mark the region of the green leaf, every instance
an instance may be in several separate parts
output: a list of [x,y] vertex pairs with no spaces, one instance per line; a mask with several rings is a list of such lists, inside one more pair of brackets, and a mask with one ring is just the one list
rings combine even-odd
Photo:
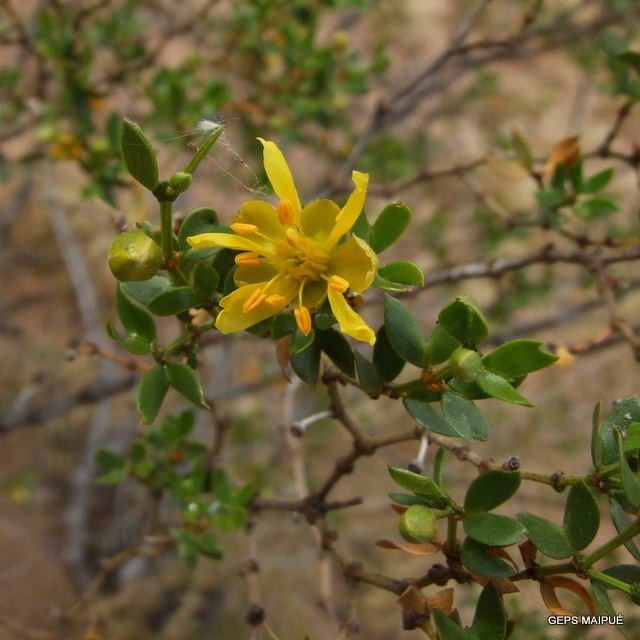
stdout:
[[640,583],[640,566],[633,564],[622,564],[604,569],[603,573],[617,579],[630,584]]
[[199,552],[208,557],[214,559],[218,559],[222,558],[222,553],[217,538],[211,532],[205,532],[198,535],[196,539],[197,548]]
[[127,474],[127,470],[123,467],[124,468],[114,469],[96,478],[95,482],[99,485],[104,486],[112,486],[120,483],[126,478]]
[[358,351],[354,350],[355,366],[358,382],[364,391],[371,396],[378,396],[382,388],[382,382],[373,364]]
[[119,284],[126,295],[147,307],[152,299],[162,292],[168,289],[172,286],[170,280],[163,276],[156,275],[145,281],[132,281]]
[[601,417],[603,406],[603,402],[601,401],[595,405],[592,417],[591,448],[591,454],[592,462],[595,468],[599,469],[603,462],[603,442],[600,434],[601,424]]
[[139,384],[137,392],[137,410],[142,424],[149,424],[153,422],[157,416],[165,396],[169,387],[169,382],[165,369],[159,365],[156,365],[143,376]]
[[411,262],[405,261],[396,261],[379,268],[378,272],[380,276],[391,282],[420,287],[424,286],[424,276],[422,272],[416,265]]
[[549,366],[558,360],[558,356],[542,350],[542,342],[533,340],[518,339],[503,344],[488,355],[483,358],[483,364],[490,371],[508,380],[525,375]]
[[182,286],[165,290],[152,299],[149,304],[149,310],[154,314],[160,316],[171,316],[185,311],[201,303],[202,297],[197,294],[188,286]]
[[592,580],[591,585],[592,592],[599,611],[602,614],[615,616],[616,614],[615,609],[614,609],[607,593],[606,588],[603,583]]
[[125,465],[124,459],[118,454],[112,451],[105,449],[100,449],[95,452],[94,458],[96,462],[107,470],[120,469],[124,467]]
[[631,425],[636,422],[640,422],[640,403],[636,397],[628,397],[616,402],[603,424],[600,430],[600,435],[602,439],[602,464],[607,465],[617,462],[618,454],[616,431],[620,431],[625,434]]
[[486,440],[489,434],[490,429],[488,424],[482,414],[473,402],[455,393],[445,392],[442,396],[442,405],[443,413],[450,426],[462,437],[467,439],[474,438],[480,440]]
[[353,234],[363,240],[369,244],[370,228],[365,211],[363,210],[360,214],[351,230]]
[[628,428],[624,437],[623,442],[623,447],[625,452],[627,453],[636,451],[640,449],[640,423],[632,423]]
[[193,211],[185,218],[180,227],[178,238],[178,245],[181,250],[185,250],[190,248],[187,238],[204,233],[222,231],[219,226],[218,216],[215,210],[209,207],[201,207]]
[[461,553],[461,560],[464,566],[469,570],[487,577],[500,578],[509,577],[517,573],[512,565],[504,560],[490,553],[491,549],[490,545],[485,545],[469,537],[464,541]]
[[508,546],[515,543],[521,538],[525,531],[524,527],[517,521],[509,517],[491,513],[477,512],[472,512],[467,514],[463,518],[463,527],[468,536],[481,543],[493,546]]
[[390,281],[384,278],[378,274],[376,274],[373,281],[372,285],[376,288],[386,292],[395,293],[406,293],[409,289],[404,285],[398,284]]
[[500,594],[494,584],[489,581],[484,587],[478,600],[472,625],[472,629],[481,640],[504,640],[507,628],[507,622],[506,615]]
[[385,325],[382,325],[378,331],[376,340],[373,351],[373,362],[377,370],[379,375],[384,382],[391,382],[400,374],[405,364],[405,360],[398,355],[392,347],[387,335]]
[[465,511],[490,511],[511,498],[516,492],[520,485],[520,476],[518,472],[514,472],[503,470],[493,469],[485,472],[475,478],[468,488],[465,496],[464,507]]
[[603,189],[610,181],[613,175],[613,168],[608,168],[588,178],[583,184],[581,189],[582,193],[594,193]]
[[397,354],[405,360],[419,367],[423,367],[425,363],[425,346],[423,337],[415,322],[406,308],[400,301],[385,294],[385,307],[384,314],[387,336],[392,347]]
[[217,290],[219,283],[219,275],[217,271],[206,263],[201,261],[195,264],[192,273],[192,280],[194,289],[201,295],[208,297],[212,296]]
[[573,551],[564,530],[559,526],[542,517],[533,514],[525,513],[519,513],[516,517],[523,525],[531,542],[545,555],[551,558],[559,560],[573,556]]
[[401,236],[408,226],[412,214],[406,205],[396,202],[385,207],[376,220],[370,229],[369,244],[376,253],[380,253],[390,246]]
[[272,328],[272,337],[275,339],[279,339],[288,335],[294,334],[297,330],[297,325],[293,315],[290,313],[281,313],[276,316]]
[[150,345],[147,340],[139,336],[128,336],[124,337],[119,334],[111,320],[106,322],[106,330],[109,336],[121,346],[125,350],[135,355],[147,355],[150,351]]
[[628,502],[636,509],[640,506],[640,480],[637,475],[630,467],[627,461],[623,446],[622,434],[617,431],[618,441],[618,459],[620,466],[620,477],[623,493]]
[[338,368],[350,377],[355,377],[354,354],[348,342],[341,333],[332,328],[316,331],[316,339],[320,347]]
[[574,212],[581,218],[588,220],[605,217],[617,212],[619,208],[615,202],[609,198],[601,197],[595,197],[579,203],[574,206]]
[[509,403],[523,406],[532,407],[533,404],[516,391],[508,381],[501,377],[493,373],[487,371],[480,374],[476,381],[479,387],[488,394],[495,398]]
[[320,365],[321,351],[318,344],[315,341],[310,347],[299,353],[295,354],[291,357],[291,364],[294,371],[300,378],[310,386],[314,386],[318,383]]
[[[619,533],[625,530],[631,524],[624,509],[616,499],[610,496],[609,503],[611,518],[617,532]],[[640,562],[640,550],[634,540],[630,539],[625,542],[625,546],[636,561]]]
[[570,542],[575,549],[581,550],[588,546],[595,537],[599,528],[600,516],[597,503],[591,491],[582,480],[571,487],[565,507],[564,520],[564,529]]
[[462,629],[458,624],[437,609],[433,609],[433,616],[438,635],[439,640],[469,640],[469,636],[466,630]]
[[293,337],[293,340],[289,348],[290,354],[295,354],[300,353],[309,347],[314,343],[315,337],[315,332],[313,329],[307,336],[298,330],[296,330]]
[[155,189],[159,181],[158,165],[155,153],[139,126],[130,120],[125,118],[123,124],[121,136],[121,153],[128,171],[141,184],[151,191]]
[[400,486],[414,493],[428,497],[437,497],[446,495],[441,489],[431,478],[399,467],[388,466],[388,470],[393,480]]
[[388,496],[392,501],[405,506],[420,505],[424,505],[428,507],[429,501],[422,497],[416,495],[412,495],[394,492],[390,492]]
[[458,437],[459,435],[450,425],[446,419],[437,411],[433,407],[430,403],[420,401],[420,400],[407,398],[403,402],[407,411],[416,422],[427,430],[443,435],[451,437]]
[[444,328],[456,339],[466,347],[470,347],[474,346],[485,339],[488,335],[488,329],[486,321],[475,300],[471,295],[464,295],[456,298],[457,299],[440,312],[438,319],[438,323]]
[[156,341],[156,331],[154,322],[152,318],[146,311],[135,305],[128,299],[124,293],[120,283],[117,288],[116,301],[116,306],[120,320],[125,330],[133,337],[138,337],[149,343]]
[[195,371],[187,365],[178,363],[167,363],[166,368],[169,384],[172,387],[195,405],[205,409],[210,409],[209,405],[205,401],[204,394],[200,380]]
[[447,360],[457,348],[459,348],[461,343],[448,332],[445,328],[440,325],[436,324],[427,343],[426,347],[427,359],[429,363],[433,365],[441,363]]

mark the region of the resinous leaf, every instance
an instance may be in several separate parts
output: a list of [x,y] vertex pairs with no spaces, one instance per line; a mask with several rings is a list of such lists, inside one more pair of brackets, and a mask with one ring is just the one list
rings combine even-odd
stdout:
[[159,181],[159,172],[156,156],[149,142],[138,125],[125,117],[123,124],[121,136],[121,152],[128,171],[141,184],[151,191],[155,189]]

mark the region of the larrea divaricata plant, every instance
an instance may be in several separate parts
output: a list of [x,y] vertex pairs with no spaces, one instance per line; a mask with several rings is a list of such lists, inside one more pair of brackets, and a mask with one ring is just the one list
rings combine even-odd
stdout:
[[[116,308],[118,323],[109,320],[107,331],[120,346],[134,356],[150,359],[137,388],[137,408],[144,430],[124,457],[103,449],[97,456],[105,471],[100,481],[110,485],[132,477],[156,495],[170,495],[174,513],[164,525],[166,548],[175,549],[191,568],[201,556],[217,559],[224,552],[216,532],[246,528],[262,510],[282,509],[301,513],[351,582],[365,582],[398,595],[405,629],[422,629],[429,638],[447,640],[501,640],[518,635],[504,605],[506,597],[517,598],[520,581],[536,581],[543,602],[553,615],[571,615],[559,597],[566,590],[581,600],[592,621],[616,614],[609,594],[615,590],[640,603],[640,567],[628,561],[611,564],[624,547],[636,562],[640,557],[634,538],[640,531],[640,403],[632,397],[620,401],[606,416],[601,405],[596,406],[591,433],[592,468],[581,475],[547,474],[521,469],[517,457],[500,465],[469,450],[469,441],[490,439],[490,425],[477,405],[487,398],[531,408],[521,389],[528,375],[553,364],[558,358],[533,340],[515,338],[485,352],[489,330],[481,309],[470,295],[460,295],[443,307],[427,332],[403,301],[424,284],[420,268],[408,261],[385,262],[379,257],[410,226],[411,210],[400,202],[387,205],[372,222],[365,210],[369,176],[353,170],[351,191],[341,204],[325,198],[303,203],[289,166],[277,142],[258,138],[274,198],[249,200],[220,219],[213,207],[200,206],[176,223],[172,204],[189,188],[198,166],[223,133],[224,125],[206,122],[199,127],[201,142],[185,169],[161,180],[156,154],[139,126],[125,119],[121,137],[122,154],[129,174],[156,197],[160,212],[160,229],[147,222],[114,238],[108,262],[117,281]],[[200,345],[212,335],[225,341],[244,331],[277,344],[278,364],[311,387],[324,385],[330,409],[297,424],[300,430],[319,417],[334,417],[351,436],[351,448],[340,458],[320,485],[298,500],[262,498],[260,485],[235,485],[213,447],[192,438],[193,412],[159,417],[165,397],[172,389],[217,421],[224,421],[215,404],[207,400],[198,374]],[[359,501],[329,501],[331,491],[359,459],[390,445],[411,440],[420,441],[419,457],[409,468],[389,467],[390,480],[405,491],[388,494],[398,517],[399,539],[370,540],[383,549],[414,555],[421,576],[400,579],[369,572],[344,556],[326,519],[329,513]],[[549,182],[540,193],[541,206],[549,218],[570,200],[575,205],[608,182],[609,172],[584,180],[576,140],[556,149]],[[340,389],[350,386],[371,403],[383,395],[402,404],[413,426],[410,430],[373,437],[354,419]],[[566,496],[563,523],[553,522],[532,511],[509,516],[498,512],[518,491],[522,481],[543,483]],[[443,481],[443,467],[454,457],[475,465],[480,472],[461,496]],[[477,583],[473,621],[461,619],[458,589]],[[598,499],[607,500],[616,534],[594,545],[601,521]],[[155,317],[176,317],[178,330],[169,343],[159,341]],[[423,464],[428,447],[437,448],[432,471],[426,476]],[[262,624],[265,614],[253,606],[251,624]],[[384,304],[365,308],[365,297]]]

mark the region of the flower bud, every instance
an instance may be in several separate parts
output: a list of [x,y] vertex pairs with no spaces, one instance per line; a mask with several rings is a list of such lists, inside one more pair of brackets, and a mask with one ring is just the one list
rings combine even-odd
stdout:
[[162,265],[163,259],[161,248],[141,230],[122,232],[113,240],[109,252],[109,266],[114,276],[120,281],[136,281],[147,280],[154,276]]
[[399,522],[399,531],[402,537],[407,541],[413,543],[423,543],[430,542],[435,537],[436,533],[437,518],[432,510],[426,506],[418,505],[412,505],[403,514]]
[[484,369],[481,358],[478,353],[472,350],[461,347],[458,347],[452,354],[449,360],[451,371],[455,377],[465,382],[474,382]]
[[187,190],[191,184],[193,178],[190,173],[180,171],[173,174],[169,181],[169,187],[177,193],[181,193]]

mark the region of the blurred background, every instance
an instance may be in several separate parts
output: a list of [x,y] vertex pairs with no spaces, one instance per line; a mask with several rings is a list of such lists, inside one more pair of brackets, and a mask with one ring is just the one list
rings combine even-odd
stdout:
[[[2,292],[0,299],[0,638],[227,639],[249,637],[247,588],[242,573],[247,557],[257,554],[266,618],[278,639],[335,636],[322,602],[316,540],[304,521],[279,511],[260,514],[249,542],[242,535],[221,533],[223,560],[203,560],[191,571],[174,554],[124,561],[76,616],[76,604],[94,583],[102,560],[135,543],[155,507],[147,491],[130,481],[111,488],[95,485],[97,448],[123,453],[140,430],[135,407],[136,365],[107,338],[103,324],[113,311],[114,285],[105,256],[117,231],[159,218],[151,196],[125,174],[118,147],[120,122],[126,116],[140,123],[157,150],[163,175],[182,168],[199,140],[195,126],[203,118],[227,123],[224,136],[198,170],[193,188],[175,203],[179,215],[209,205],[228,223],[242,201],[269,195],[256,135],[275,140],[285,151],[305,202],[324,194],[341,202],[349,191],[352,167],[372,175],[367,210],[370,220],[391,200],[405,201],[413,211],[412,227],[384,259],[413,259],[426,274],[427,285],[408,302],[428,334],[439,309],[457,294],[472,293],[488,316],[494,343],[521,336],[541,339],[562,356],[559,364],[532,377],[523,388],[534,410],[483,402],[494,435],[473,449],[498,461],[517,454],[524,469],[580,473],[589,468],[590,420],[594,405],[637,393],[638,370],[632,346],[612,325],[621,317],[632,329],[638,314],[637,261],[612,265],[615,302],[608,301],[585,265],[532,261],[495,278],[447,278],[455,265],[492,265],[494,260],[536,255],[548,244],[569,252],[586,236],[609,248],[638,240],[639,117],[632,108],[640,94],[637,67],[621,67],[616,55],[637,45],[638,2],[573,0],[187,0],[177,3],[161,0],[3,0],[0,4],[0,221]],[[236,481],[258,483],[264,496],[294,496],[291,446],[302,451],[309,487],[318,486],[349,441],[333,421],[319,421],[294,446],[286,436],[291,421],[327,407],[326,391],[288,383],[280,373],[271,342],[244,333],[231,340],[211,341],[201,353],[206,391],[229,421],[221,456]],[[365,497],[362,505],[332,515],[344,552],[371,570],[399,577],[423,573],[424,560],[376,548],[375,539],[397,536],[397,516],[389,507],[387,492],[395,490],[385,465],[405,465],[417,455],[417,443],[391,447],[364,461],[335,491],[335,498]],[[536,216],[545,163],[558,142],[578,135],[588,176],[612,166],[616,174],[606,190],[618,211],[567,220],[564,235]],[[336,572],[330,579],[340,618],[354,615],[362,638],[424,637],[420,631],[404,632],[395,596],[361,584],[351,589]],[[522,621],[516,638],[613,638],[608,628],[550,630],[537,590],[527,583],[523,598],[506,599],[510,614]],[[352,411],[372,435],[411,421],[399,404],[385,397],[375,401],[344,391]],[[534,510],[560,522],[563,500],[547,487],[526,485],[513,502],[514,511]],[[452,459],[444,474],[453,491],[466,487],[475,470]],[[197,413],[195,437],[211,441],[210,415]],[[379,323],[381,297],[371,291],[364,315]],[[175,396],[163,410],[188,408]],[[167,339],[175,327],[170,318],[160,326]],[[631,633],[633,612],[620,601]]]

